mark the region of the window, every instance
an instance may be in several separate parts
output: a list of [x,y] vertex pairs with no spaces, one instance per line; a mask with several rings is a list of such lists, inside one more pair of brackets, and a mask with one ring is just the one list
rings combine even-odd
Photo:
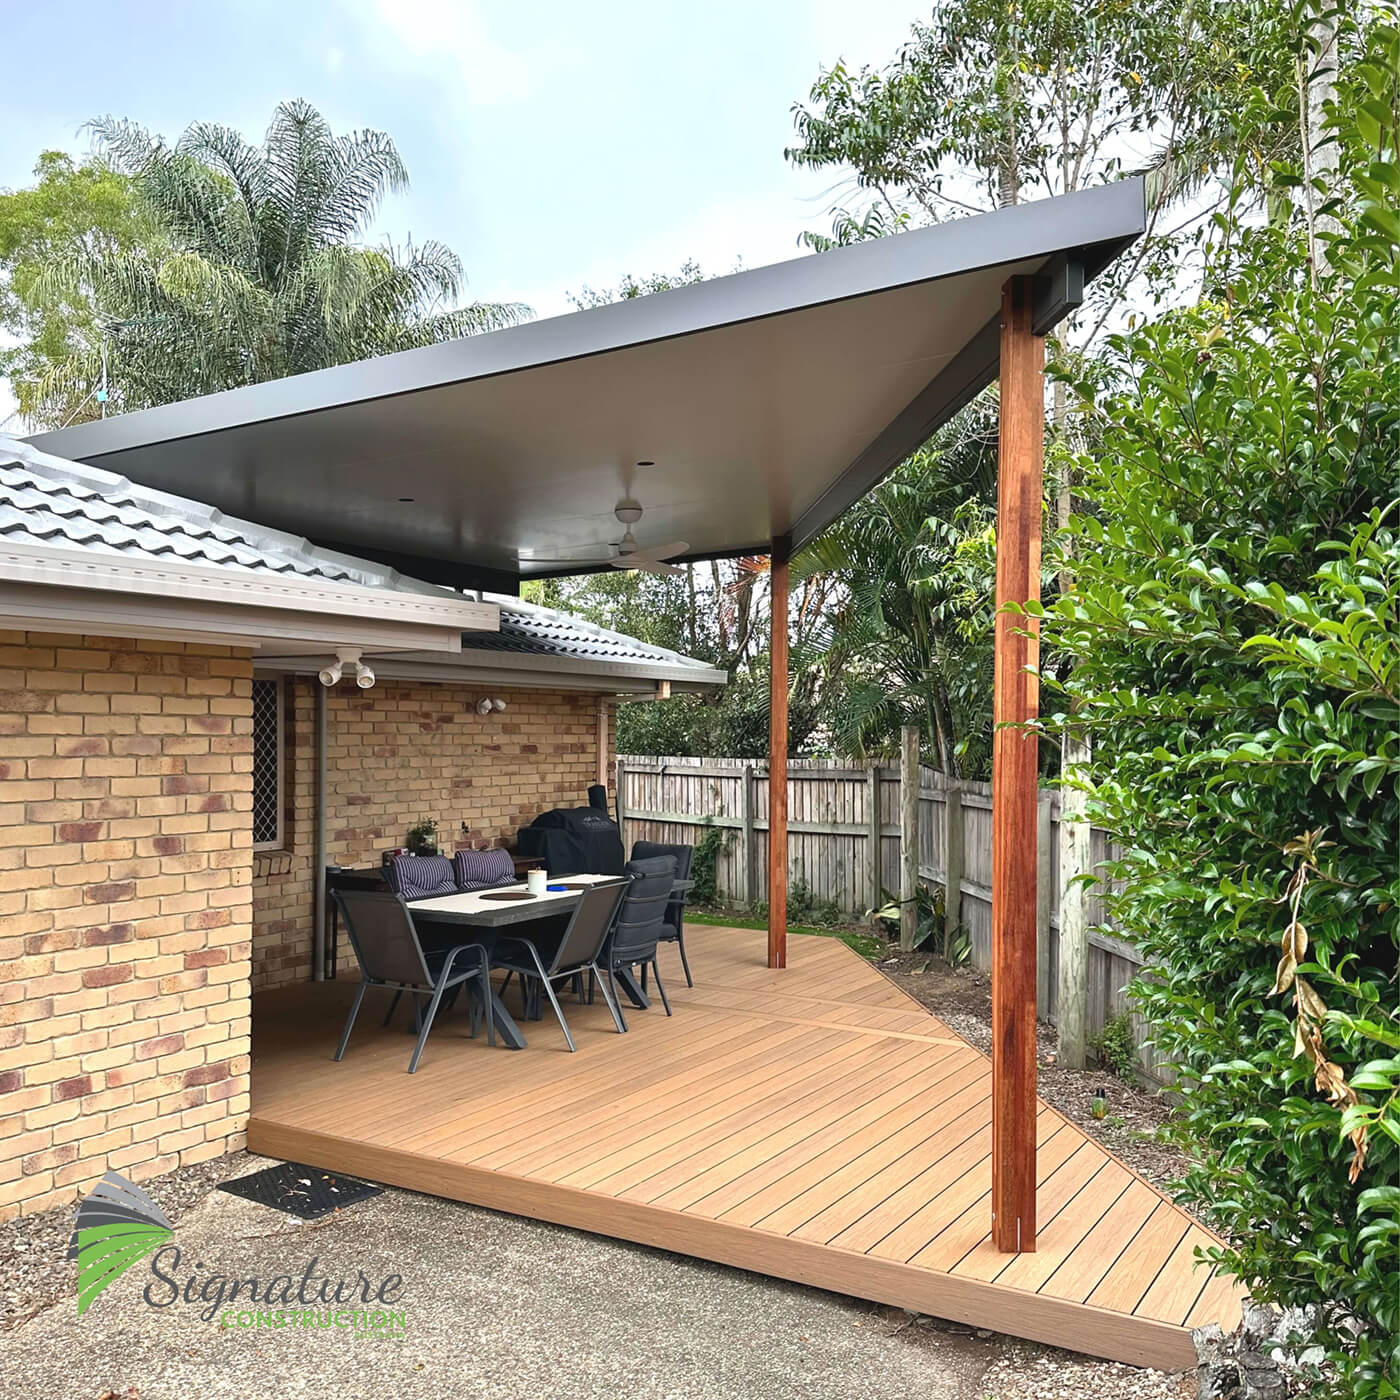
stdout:
[[283,840],[283,712],[281,679],[253,679],[253,740],[252,811],[253,843],[255,849],[279,848]]

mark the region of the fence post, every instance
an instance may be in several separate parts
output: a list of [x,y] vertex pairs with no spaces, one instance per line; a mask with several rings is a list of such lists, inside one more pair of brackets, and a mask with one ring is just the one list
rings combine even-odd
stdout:
[[753,765],[746,761],[740,770],[740,816],[742,825],[740,831],[740,891],[746,908],[751,907],[756,899],[754,876]]
[[1037,998],[1040,1014],[1051,1020],[1050,971],[1050,946],[1052,905],[1051,866],[1052,829],[1051,794],[1043,790],[1038,794],[1037,813],[1037,906],[1036,910],[1037,950]]
[[623,844],[626,851],[625,813],[625,783],[627,770],[624,760],[619,757],[616,762],[615,799],[615,813],[619,831],[619,837]]
[[900,945],[902,950],[911,950],[915,944],[918,916],[917,894],[919,887],[919,789],[920,777],[919,754],[919,730],[913,726],[903,726],[901,730],[901,760],[900,773],[901,819]]
[[965,835],[962,801],[962,788],[960,780],[949,777],[945,789],[944,822],[944,894],[945,916],[944,923],[945,955],[951,948],[953,939],[961,927],[961,900],[964,865]]
[[882,828],[880,804],[880,771],[878,763],[872,763],[867,775],[866,800],[867,833],[866,838],[866,865],[868,908],[872,914],[881,907],[882,882]]
[[[1062,781],[1060,821],[1059,960],[1057,986],[1058,1062],[1079,1069],[1085,1065],[1088,986],[1088,932],[1085,904],[1086,889],[1080,877],[1092,871],[1091,828],[1085,819],[1086,795],[1069,781]],[[1083,734],[1071,728],[1065,734],[1063,750],[1063,772],[1066,780],[1087,767],[1091,757],[1089,742]]]

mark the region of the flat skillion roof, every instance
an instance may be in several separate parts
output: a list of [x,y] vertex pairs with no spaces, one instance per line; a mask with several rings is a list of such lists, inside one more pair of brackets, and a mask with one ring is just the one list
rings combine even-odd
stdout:
[[1073,306],[1076,282],[1092,278],[1143,232],[1144,185],[1132,179],[500,331],[230,391],[34,436],[42,450],[100,465],[144,485],[194,497],[240,517],[388,564],[431,581],[512,590],[519,578],[584,571],[534,560],[580,557],[620,537],[613,507],[632,496],[646,511],[636,533],[640,546],[684,539],[689,560],[767,550],[774,536],[805,544],[996,376],[1001,286],[1013,274],[1041,275],[1037,328],[1045,330]]

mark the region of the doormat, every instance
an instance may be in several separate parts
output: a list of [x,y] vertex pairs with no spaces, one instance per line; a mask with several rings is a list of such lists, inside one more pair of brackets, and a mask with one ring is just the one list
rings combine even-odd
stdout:
[[319,1219],[337,1210],[382,1193],[383,1188],[357,1179],[299,1164],[285,1162],[221,1184],[219,1189],[306,1220]]

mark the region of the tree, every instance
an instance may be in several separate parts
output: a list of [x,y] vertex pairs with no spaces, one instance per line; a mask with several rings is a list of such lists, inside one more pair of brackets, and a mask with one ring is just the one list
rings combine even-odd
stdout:
[[934,764],[953,775],[983,777],[989,769],[991,742],[992,606],[994,574],[993,536],[996,492],[996,401],[979,399],[803,551],[795,565],[798,580],[824,577],[833,593],[820,643],[798,660],[798,670],[818,669],[831,713],[831,742],[840,754],[889,756],[897,750],[900,727],[911,723],[921,729]]
[[440,243],[366,246],[359,242],[385,193],[407,187],[407,172],[391,139],[371,129],[336,136],[311,105],[296,100],[279,106],[260,146],[224,126],[196,122],[171,146],[132,123],[107,118],[91,124],[104,160],[130,180],[141,210],[162,233],[163,243],[83,249],[60,260],[35,281],[34,302],[47,309],[88,297],[102,326],[102,345],[82,345],[44,376],[36,393],[41,411],[52,418],[61,406],[96,391],[102,380],[101,349],[105,347],[112,402],[121,410],[135,409],[401,350],[513,324],[529,313],[518,304],[455,304],[463,275],[458,257]]
[[[1088,792],[1093,813],[1121,849],[1107,898],[1114,927],[1136,940],[1149,965],[1133,992],[1178,1075],[1183,1139],[1199,1155],[1182,1189],[1230,1241],[1220,1255],[1257,1298],[1317,1308],[1332,1370],[1319,1393],[1393,1397],[1400,1382],[1400,857],[1400,544],[1395,464],[1400,458],[1400,27],[1352,19],[1338,25],[1339,70],[1326,124],[1337,154],[1335,183],[1319,178],[1312,195],[1330,201],[1337,231],[1316,236],[1302,216],[1262,225],[1229,212],[1209,275],[1210,298],[1112,341],[1113,387],[1094,404],[1101,449],[1078,460],[1087,510],[1073,521],[1075,587],[1047,610],[1045,636],[1076,663],[1064,685],[1096,742]],[[1306,177],[1296,164],[1278,170],[1284,191]],[[1300,59],[1308,11],[1294,11]],[[1257,101],[1270,107],[1288,96],[1261,89]],[[1325,263],[1312,256],[1313,236],[1327,240]]]
[[686,259],[675,274],[658,273],[639,279],[628,273],[623,275],[617,287],[611,290],[598,290],[585,285],[577,294],[569,293],[568,299],[576,309],[583,310],[624,300],[628,300],[707,280],[699,264],[692,259]]
[[[0,330],[17,343],[0,351],[0,374],[8,378],[22,414],[29,418],[37,414],[39,383],[54,366],[91,350],[100,354],[100,337],[91,300],[79,290],[69,291],[42,305],[34,303],[34,289],[46,268],[71,259],[115,257],[156,242],[156,231],[139,206],[130,180],[101,159],[78,162],[60,151],[45,151],[34,167],[35,182],[31,187],[0,192]],[[84,393],[77,402],[57,401],[51,405],[52,417],[61,422],[96,416],[100,407]]]

